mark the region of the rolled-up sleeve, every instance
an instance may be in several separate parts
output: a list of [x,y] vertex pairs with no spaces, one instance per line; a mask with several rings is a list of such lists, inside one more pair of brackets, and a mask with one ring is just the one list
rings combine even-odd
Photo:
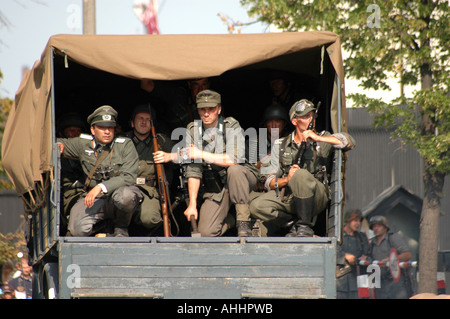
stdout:
[[339,145],[334,145],[334,147],[338,149],[342,149],[343,151],[347,151],[353,149],[356,145],[356,143],[354,139],[350,134],[343,132],[339,133],[337,133],[330,135],[340,140],[343,144]]

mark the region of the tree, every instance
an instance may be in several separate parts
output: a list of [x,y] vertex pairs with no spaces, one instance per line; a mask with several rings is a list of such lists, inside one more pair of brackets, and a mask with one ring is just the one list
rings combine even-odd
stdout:
[[[11,99],[7,98],[0,98],[0,152],[2,151],[1,150],[3,135],[7,119],[10,111],[13,105],[13,101]],[[3,167],[1,157],[0,155],[0,190],[5,189],[14,189],[14,186],[8,178],[6,172]]]
[[420,249],[419,254],[420,270],[419,293],[427,292],[436,293],[436,283],[439,218],[444,178],[450,171],[450,123],[449,66],[450,20],[447,0],[418,0],[410,1],[388,0],[375,5],[373,0],[346,0],[342,1],[322,0],[241,0],[241,4],[248,7],[249,15],[286,31],[326,30],[337,33],[341,39],[343,49],[350,55],[344,62],[346,75],[360,80],[363,89],[390,89],[387,80],[396,76],[401,85],[421,85],[412,97],[401,96],[387,103],[379,99],[369,98],[363,94],[355,94],[349,97],[359,106],[367,106],[370,112],[375,114],[375,125],[392,129],[392,135],[417,149],[425,163],[423,172],[424,196],[420,227]]

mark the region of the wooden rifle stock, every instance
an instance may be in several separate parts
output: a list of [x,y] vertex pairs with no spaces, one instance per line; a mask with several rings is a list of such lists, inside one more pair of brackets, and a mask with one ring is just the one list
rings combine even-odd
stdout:
[[[171,237],[171,227],[169,217],[169,210],[171,206],[170,201],[170,197],[168,189],[167,181],[163,164],[155,164],[156,168],[158,186],[160,197],[160,201],[162,212],[164,233],[164,237]],[[153,138],[154,153],[160,150],[159,148],[158,141],[155,129],[152,118],[150,118],[151,133]]]

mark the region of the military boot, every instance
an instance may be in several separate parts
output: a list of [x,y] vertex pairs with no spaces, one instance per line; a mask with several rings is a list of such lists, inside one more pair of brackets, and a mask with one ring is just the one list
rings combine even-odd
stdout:
[[123,210],[120,210],[116,209],[115,213],[115,217],[113,221],[114,227],[114,231],[113,236],[116,237],[127,237],[129,236],[128,231],[128,227],[130,223],[132,218],[133,212],[127,212]]
[[299,198],[293,197],[295,211],[298,219],[291,228],[289,233],[285,237],[311,237],[314,235],[314,231],[312,229],[313,224],[312,223],[313,217],[314,201],[314,197],[306,198]]
[[235,204],[236,214],[236,224],[239,238],[240,237],[251,237],[252,235],[250,214],[249,205],[247,204]]

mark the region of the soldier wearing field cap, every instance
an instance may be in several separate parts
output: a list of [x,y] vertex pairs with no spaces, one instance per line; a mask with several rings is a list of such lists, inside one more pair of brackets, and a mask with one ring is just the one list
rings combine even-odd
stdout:
[[[231,117],[222,118],[221,94],[211,90],[203,90],[197,94],[196,100],[198,111],[201,121],[194,121],[188,125],[186,141],[188,148],[188,154],[193,162],[187,166],[186,175],[188,179],[189,197],[189,204],[184,214],[188,220],[192,218],[199,219],[198,229],[203,237],[223,235],[227,230],[234,226],[234,218],[228,213],[232,204],[248,204],[248,195],[250,191],[248,184],[243,185],[244,191],[236,184],[232,176],[237,176],[242,179],[250,177],[253,187],[257,180],[252,173],[246,170],[240,163],[245,163],[245,144],[239,122]],[[201,185],[204,192],[203,197],[204,201],[198,214],[197,207],[197,198]]]
[[[404,262],[411,259],[411,251],[409,246],[402,236],[398,233],[391,232],[387,218],[384,216],[376,215],[369,218],[369,227],[374,233],[375,237],[372,238],[369,245],[369,255],[372,260],[376,260],[382,262],[388,262],[391,249],[395,248],[398,254],[398,262]],[[397,283],[393,278],[388,267],[381,267],[380,272],[380,287],[375,290],[375,295],[376,299],[408,299],[412,294],[410,277],[407,273],[408,270],[402,268],[400,279]]]
[[112,219],[114,226],[114,236],[128,236],[128,227],[132,216],[136,208],[142,199],[142,194],[135,185],[138,169],[138,155],[132,142],[128,137],[115,137],[115,130],[118,114],[116,110],[110,106],[105,105],[96,109],[88,118],[91,134],[82,134],[76,138],[68,139],[62,138],[57,141],[63,155],[75,158],[79,160],[86,178],[83,182],[85,193],[75,204],[70,211],[68,230],[71,236],[89,236],[95,232],[94,225],[106,219]]
[[[287,236],[309,237],[314,235],[313,229],[317,215],[327,207],[330,197],[328,187],[328,174],[330,174],[333,157],[333,149],[338,148],[347,151],[354,147],[354,141],[348,133],[338,133],[334,134],[324,131],[318,134],[313,129],[309,129],[309,125],[314,118],[316,108],[313,103],[305,99],[293,103],[289,112],[290,120],[296,129],[289,135],[274,142],[271,154],[270,165],[261,172],[267,176],[265,184],[267,192],[253,201],[250,206],[252,216],[269,222],[278,220],[285,221],[292,217],[295,221]],[[299,165],[296,161],[303,141],[307,144]]]

